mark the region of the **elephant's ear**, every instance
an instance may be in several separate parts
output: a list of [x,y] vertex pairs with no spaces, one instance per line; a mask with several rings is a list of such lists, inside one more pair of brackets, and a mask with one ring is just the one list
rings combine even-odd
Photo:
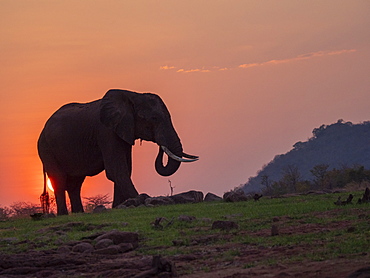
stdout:
[[134,109],[133,104],[130,99],[130,95],[135,93],[127,91],[119,90],[109,90],[101,100],[100,113],[100,119],[103,124],[107,127],[115,131],[117,135],[129,144],[134,145],[135,137]]

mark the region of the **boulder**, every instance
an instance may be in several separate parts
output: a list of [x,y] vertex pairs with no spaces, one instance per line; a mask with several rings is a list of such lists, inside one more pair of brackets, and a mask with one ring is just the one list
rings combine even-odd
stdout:
[[118,245],[119,247],[119,252],[122,253],[128,252],[134,250],[134,248],[133,244],[129,243],[122,243]]
[[205,197],[204,200],[204,201],[209,202],[215,201],[219,201],[223,200],[222,198],[212,193],[208,192]]
[[119,206],[131,207],[132,206],[137,207],[145,204],[145,200],[151,197],[147,194],[143,193],[134,198],[130,198],[125,201],[121,204]]
[[363,278],[370,277],[370,267],[368,266],[360,269],[359,269],[347,276],[347,278]]
[[68,246],[60,246],[57,250],[58,253],[65,253],[65,254],[70,252],[71,250],[72,249]]
[[113,241],[113,240],[106,238],[104,239],[102,239],[98,241],[95,245],[95,249],[101,249],[106,248],[114,244]]
[[271,230],[271,236],[275,236],[279,235],[279,230],[277,225],[272,225]]
[[238,229],[239,227],[239,226],[236,222],[232,221],[214,221],[212,225],[212,229],[218,229],[225,230]]
[[93,209],[93,213],[101,213],[106,211],[107,210],[105,206],[103,205],[99,205],[97,206]]
[[160,196],[161,197],[157,197],[147,198],[145,201],[145,205],[148,206],[165,205],[174,204],[174,202],[170,197],[166,197]]
[[96,238],[97,243],[98,242],[103,239],[108,239],[112,240],[115,245],[118,245],[122,243],[130,243],[135,247],[139,246],[138,245],[138,233],[132,232],[114,231],[110,231]]
[[181,221],[187,222],[191,222],[197,218],[194,216],[184,215],[180,215],[179,217],[178,215],[178,220]]
[[194,203],[202,202],[203,200],[203,192],[199,191],[195,191],[193,190],[191,191],[180,193],[169,197],[173,200],[175,204]]
[[247,201],[249,199],[247,195],[241,190],[237,190],[239,191],[234,191],[226,192],[223,196],[224,201],[228,202],[232,202]]
[[81,253],[83,253],[92,252],[94,249],[93,245],[89,243],[85,242],[81,242],[79,243],[72,248],[72,252]]

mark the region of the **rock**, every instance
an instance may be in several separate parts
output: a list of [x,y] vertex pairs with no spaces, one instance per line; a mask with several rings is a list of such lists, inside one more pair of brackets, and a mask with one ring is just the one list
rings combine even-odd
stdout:
[[365,267],[360,269],[359,269],[347,276],[347,278],[363,278],[370,277],[370,267]]
[[370,201],[370,191],[368,187],[365,190],[365,191],[362,198],[358,200],[358,204],[369,203]]
[[106,248],[114,244],[112,240],[107,238],[103,239],[102,239],[98,241],[95,245],[95,249],[101,249]]
[[212,229],[218,229],[225,230],[238,229],[239,227],[239,226],[236,222],[232,221],[214,221],[212,225]]
[[145,204],[145,200],[151,197],[147,194],[143,193],[134,198],[130,198],[125,201],[121,204],[118,206],[133,207],[137,207]]
[[151,198],[148,194],[144,193],[143,193],[139,195],[138,194],[137,199],[139,199],[140,203],[141,204],[145,204],[145,200],[149,198]]
[[181,215],[177,217],[179,218],[178,219],[179,221],[190,222],[196,219],[196,218],[195,216]]
[[119,205],[113,208],[118,209],[125,209],[128,208],[124,205],[123,204],[119,204]]
[[93,209],[93,213],[101,213],[106,211],[107,210],[105,206],[103,205],[99,205],[97,206]]
[[106,233],[104,232],[98,232],[91,235],[87,236],[81,238],[81,240],[94,240],[100,236]]
[[278,226],[276,225],[272,225],[271,230],[271,236],[275,236],[279,235],[279,233]]
[[234,191],[226,192],[223,196],[224,201],[229,202],[233,202],[246,201],[248,200],[248,196],[241,190],[237,190],[239,191]]
[[199,191],[195,191],[193,190],[191,191],[180,193],[169,197],[174,201],[175,204],[194,203],[202,202],[203,200],[203,192]]
[[33,213],[35,214],[31,214],[30,216],[32,219],[33,220],[37,220],[35,221],[39,220],[42,220],[43,214],[44,213]]
[[134,278],[138,278],[157,277],[177,277],[177,273],[175,269],[175,265],[171,262],[166,259],[161,257],[160,255],[155,255],[157,256],[153,256],[152,267],[152,268],[148,270],[138,274],[139,275],[134,276]]
[[68,246],[60,246],[57,250],[58,253],[69,253],[71,252],[71,248]]
[[138,245],[138,234],[134,232],[111,231],[110,231],[96,238],[96,240],[97,242],[103,239],[108,239],[112,240],[115,245],[118,245],[122,243],[130,243],[136,248]]
[[114,255],[119,253],[120,251],[120,247],[117,245],[113,245],[109,246],[105,248],[98,249],[93,252],[95,254],[99,254]]
[[120,253],[124,253],[134,250],[134,248],[133,244],[129,243],[122,243],[118,245],[119,247],[119,251]]
[[185,244],[186,243],[182,240],[173,240],[172,242],[174,246],[184,246]]
[[219,201],[223,200],[222,198],[212,193],[208,192],[205,197],[204,200],[204,201],[209,202],[215,201]]
[[168,227],[173,224],[174,218],[174,217],[170,220],[164,217],[158,217],[150,224],[154,227],[153,228],[162,230],[163,229]]
[[139,206],[140,202],[137,198],[130,198],[128,199],[121,204],[119,205],[122,206],[129,207],[133,206],[135,207]]
[[352,226],[348,228],[347,231],[347,232],[351,233],[356,231],[356,228]]
[[174,202],[171,198],[167,197],[155,197],[151,198],[147,198],[145,201],[145,205],[147,206],[149,206],[154,205],[152,206],[161,205],[165,205],[174,204]]
[[80,253],[84,253],[91,252],[95,249],[94,248],[90,243],[84,242],[80,242],[82,243],[79,243],[72,248],[72,252]]
[[253,198],[255,201],[259,201],[260,198],[264,196],[262,194],[258,194],[256,193],[253,197]]

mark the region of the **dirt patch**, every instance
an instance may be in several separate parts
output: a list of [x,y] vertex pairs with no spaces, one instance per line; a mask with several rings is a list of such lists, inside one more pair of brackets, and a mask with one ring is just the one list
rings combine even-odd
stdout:
[[[263,247],[254,245],[231,244],[189,247],[191,252],[185,255],[178,255],[165,257],[175,266],[178,276],[185,277],[296,277],[346,277],[360,268],[369,266],[370,256],[364,253],[355,255],[350,258],[345,257],[323,261],[303,261],[291,263],[279,263],[279,258],[290,256],[296,256],[300,254],[315,251],[314,246],[307,245],[299,245],[292,247]],[[71,252],[67,254],[61,254],[56,251],[33,251],[15,255],[0,255],[0,277],[125,277],[153,277],[149,275],[139,276],[146,273],[152,269],[153,256],[143,256],[134,251],[118,255],[82,254]],[[172,277],[171,272],[162,272],[159,277]],[[260,264],[261,260],[267,263]]]

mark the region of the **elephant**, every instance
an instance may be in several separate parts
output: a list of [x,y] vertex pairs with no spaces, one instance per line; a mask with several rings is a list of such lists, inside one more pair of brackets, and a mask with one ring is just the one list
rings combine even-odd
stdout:
[[[151,93],[140,93],[118,89],[111,89],[101,99],[86,103],[70,103],[61,107],[47,120],[38,140],[38,153],[43,166],[45,192],[46,174],[53,185],[57,208],[57,215],[69,214],[66,204],[66,190],[70,200],[72,213],[84,212],[81,197],[81,188],[86,176],[94,176],[105,170],[106,178],[114,182],[113,208],[130,198],[135,198],[138,194],[131,179],[132,165],[132,147],[136,139],[150,141],[158,144],[159,148],[158,154],[155,160],[155,168],[158,174],[164,176],[169,176],[176,172],[182,162],[196,162],[200,157],[184,153],[180,139],[172,123],[170,114],[165,104],[158,95]],[[168,156],[168,160],[165,166],[162,159],[165,152]]]

